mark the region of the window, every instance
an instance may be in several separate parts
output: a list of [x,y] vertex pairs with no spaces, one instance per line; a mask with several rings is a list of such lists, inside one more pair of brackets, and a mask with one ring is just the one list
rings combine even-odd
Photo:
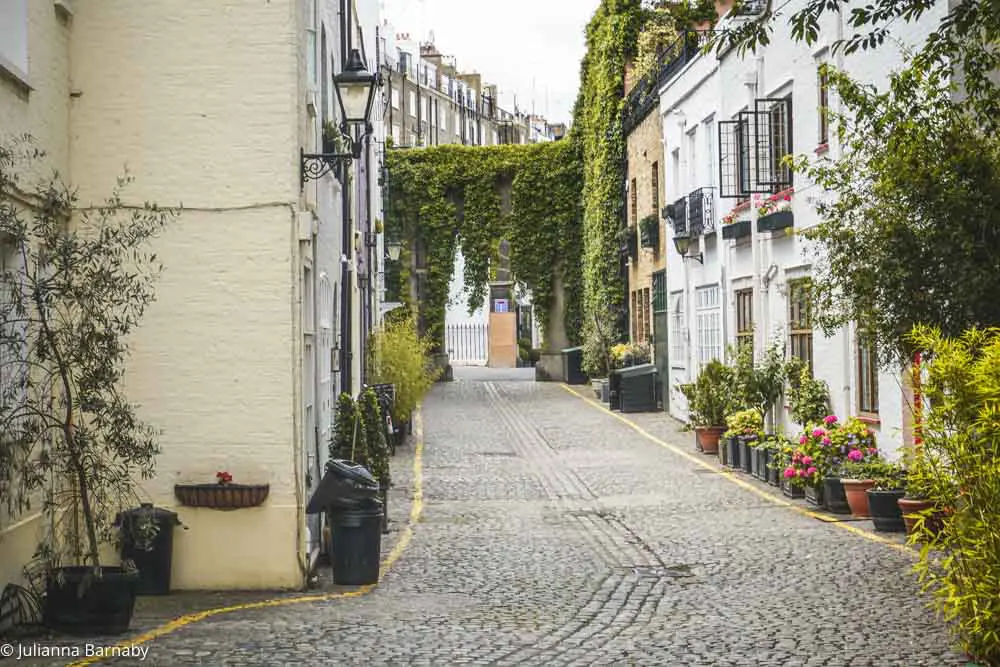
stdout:
[[415,93],[413,90],[409,91],[408,104],[409,114],[412,118],[416,116],[416,109],[417,105]]
[[392,107],[395,109],[399,109],[399,92],[397,89],[393,89],[391,92]]
[[685,292],[675,292],[670,295],[671,321],[671,367],[682,368],[686,367],[687,350],[686,346],[687,336],[687,329],[685,309]]
[[[791,170],[782,162],[785,156],[793,153],[792,134],[792,97],[791,93],[777,103],[770,106],[768,112],[769,130],[770,164],[771,168],[766,177],[770,179],[768,184],[772,186],[773,191],[777,192],[791,186],[793,182]],[[763,171],[758,162],[758,172]]]
[[400,146],[400,128],[397,124],[392,127],[392,141],[395,146]]
[[789,314],[790,354],[806,362],[811,374],[813,370],[813,339],[809,298],[809,279],[798,279],[789,281],[788,294]]
[[668,311],[668,305],[666,287],[667,289],[666,270],[660,270],[652,274],[652,306],[654,314]]
[[640,289],[641,299],[640,309],[642,314],[642,326],[640,334],[640,342],[644,343],[648,343],[650,339],[651,329],[651,316],[650,287]]
[[720,290],[718,285],[713,285],[696,289],[696,323],[699,365],[703,366],[713,359],[722,359],[721,311],[720,306]]
[[659,169],[658,162],[654,161],[651,168],[651,181],[652,209],[654,214],[658,214],[660,209],[659,204]]
[[631,290],[631,306],[630,310],[631,337],[633,343],[639,343],[639,323],[640,317],[638,301],[638,290]]
[[819,145],[828,144],[829,140],[829,119],[828,115],[829,103],[829,83],[827,73],[821,64],[818,74],[818,86],[819,98],[818,102],[819,122]]
[[695,189],[697,182],[697,165],[696,134],[697,126],[687,134],[687,158],[688,162],[687,167],[687,186],[684,191],[689,191]]
[[879,409],[878,384],[878,365],[874,347],[870,338],[860,331],[857,338],[858,372],[858,388],[859,412],[878,415]]
[[709,119],[703,125],[703,135],[705,139],[705,163],[707,171],[707,175],[705,179],[705,184],[710,187],[715,186],[715,169],[713,168],[712,161],[715,157],[715,147],[714,142],[715,138],[715,134],[712,130],[713,119]]
[[630,224],[636,227],[638,218],[637,203],[637,182],[636,178],[632,178],[630,184],[630,203],[631,207],[630,218]]
[[429,123],[431,118],[430,107],[430,97],[424,97],[423,114],[422,118]]
[[752,348],[754,340],[753,305],[753,288],[748,288],[735,291],[736,301],[736,327],[737,331],[736,336],[738,346],[748,345]]
[[672,153],[672,161],[671,165],[672,171],[672,177],[673,193],[678,196],[681,192],[680,181],[680,158],[679,149],[674,149]]

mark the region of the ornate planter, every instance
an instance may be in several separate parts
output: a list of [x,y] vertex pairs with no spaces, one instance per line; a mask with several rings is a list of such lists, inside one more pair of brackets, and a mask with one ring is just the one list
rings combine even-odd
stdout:
[[750,236],[751,232],[750,220],[743,220],[722,226],[722,237],[725,239],[737,239]]
[[772,231],[787,228],[793,226],[794,219],[792,211],[777,211],[758,218],[757,230],[761,232],[766,231]]
[[221,484],[193,484],[191,485],[175,485],[175,495],[181,503],[188,506],[228,510],[259,506],[264,502],[269,493],[269,485]]

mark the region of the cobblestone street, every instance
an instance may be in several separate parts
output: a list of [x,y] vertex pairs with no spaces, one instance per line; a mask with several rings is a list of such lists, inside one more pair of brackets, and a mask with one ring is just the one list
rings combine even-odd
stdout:
[[[376,590],[360,597],[220,614],[150,641],[146,664],[271,664],[726,665],[960,665],[965,661],[949,650],[947,633],[918,600],[908,552],[800,514],[648,439],[627,424],[557,385],[530,382],[531,372],[459,369],[455,382],[437,386],[424,406],[423,511],[410,544]],[[649,433],[693,455],[692,438],[661,413],[625,416]],[[406,518],[402,502],[393,507],[396,531]],[[409,493],[413,479],[401,473],[397,493]],[[394,462],[405,465],[405,451]]]

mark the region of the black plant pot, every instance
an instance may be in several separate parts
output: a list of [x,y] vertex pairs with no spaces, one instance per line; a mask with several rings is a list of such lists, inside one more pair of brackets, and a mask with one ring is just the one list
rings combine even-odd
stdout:
[[844,487],[839,476],[828,476],[823,479],[823,485],[824,505],[826,510],[835,514],[850,514],[850,509],[846,497]]
[[767,480],[770,485],[776,487],[781,487],[782,472],[778,463],[776,452],[770,452],[768,459],[768,467]]
[[804,493],[806,501],[810,504],[818,507],[822,507],[824,503],[824,488],[822,484],[816,485],[812,485],[810,484],[805,487]]
[[883,532],[905,532],[905,525],[902,514],[897,501],[904,496],[904,490],[880,490],[868,489],[866,493],[868,497],[870,513],[876,531]]
[[753,461],[752,457],[753,453],[753,448],[750,447],[746,441],[740,441],[740,460],[743,472],[749,474],[753,474]]
[[737,469],[741,468],[741,461],[740,457],[741,453],[741,448],[739,439],[734,436],[729,439],[728,443],[728,460],[727,465],[732,468]]
[[140,578],[137,570],[126,570],[120,567],[102,567],[98,568],[75,566],[55,569],[47,578],[43,615],[45,626],[59,632],[77,635],[119,635],[128,631],[133,613]]
[[801,498],[805,495],[804,488],[792,486],[790,482],[786,481],[781,481],[781,488],[784,495],[791,498]]
[[762,481],[766,481],[768,466],[768,451],[760,447],[754,449],[755,455],[754,477]]

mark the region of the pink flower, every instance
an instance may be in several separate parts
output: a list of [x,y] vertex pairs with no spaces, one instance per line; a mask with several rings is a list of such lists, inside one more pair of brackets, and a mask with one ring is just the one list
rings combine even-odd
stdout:
[[862,460],[863,456],[862,452],[857,449],[853,449],[848,453],[848,458],[852,461],[857,462]]
[[807,469],[806,474],[809,476],[816,474],[818,468],[811,466]]
[[877,448],[870,448],[867,450],[870,455],[875,456],[877,455]]
[[827,433],[824,429],[820,428],[817,428],[812,431],[812,435],[818,438],[823,436]]
[[830,425],[837,422],[838,418],[834,415],[828,415],[828,416],[824,418],[824,422],[828,425]]
[[827,446],[832,444],[832,440],[828,437],[824,437],[822,441],[822,444]]
[[807,443],[808,439],[808,437],[807,436],[803,434],[800,438],[800,439],[799,443],[803,445]]
[[798,469],[797,473],[799,477],[804,477],[807,475],[806,470],[802,469]]
[[795,477],[796,472],[793,468],[789,467],[784,472],[784,477],[786,478],[790,478]]
[[813,458],[809,456],[805,456],[802,460],[803,465],[810,466],[813,462]]

